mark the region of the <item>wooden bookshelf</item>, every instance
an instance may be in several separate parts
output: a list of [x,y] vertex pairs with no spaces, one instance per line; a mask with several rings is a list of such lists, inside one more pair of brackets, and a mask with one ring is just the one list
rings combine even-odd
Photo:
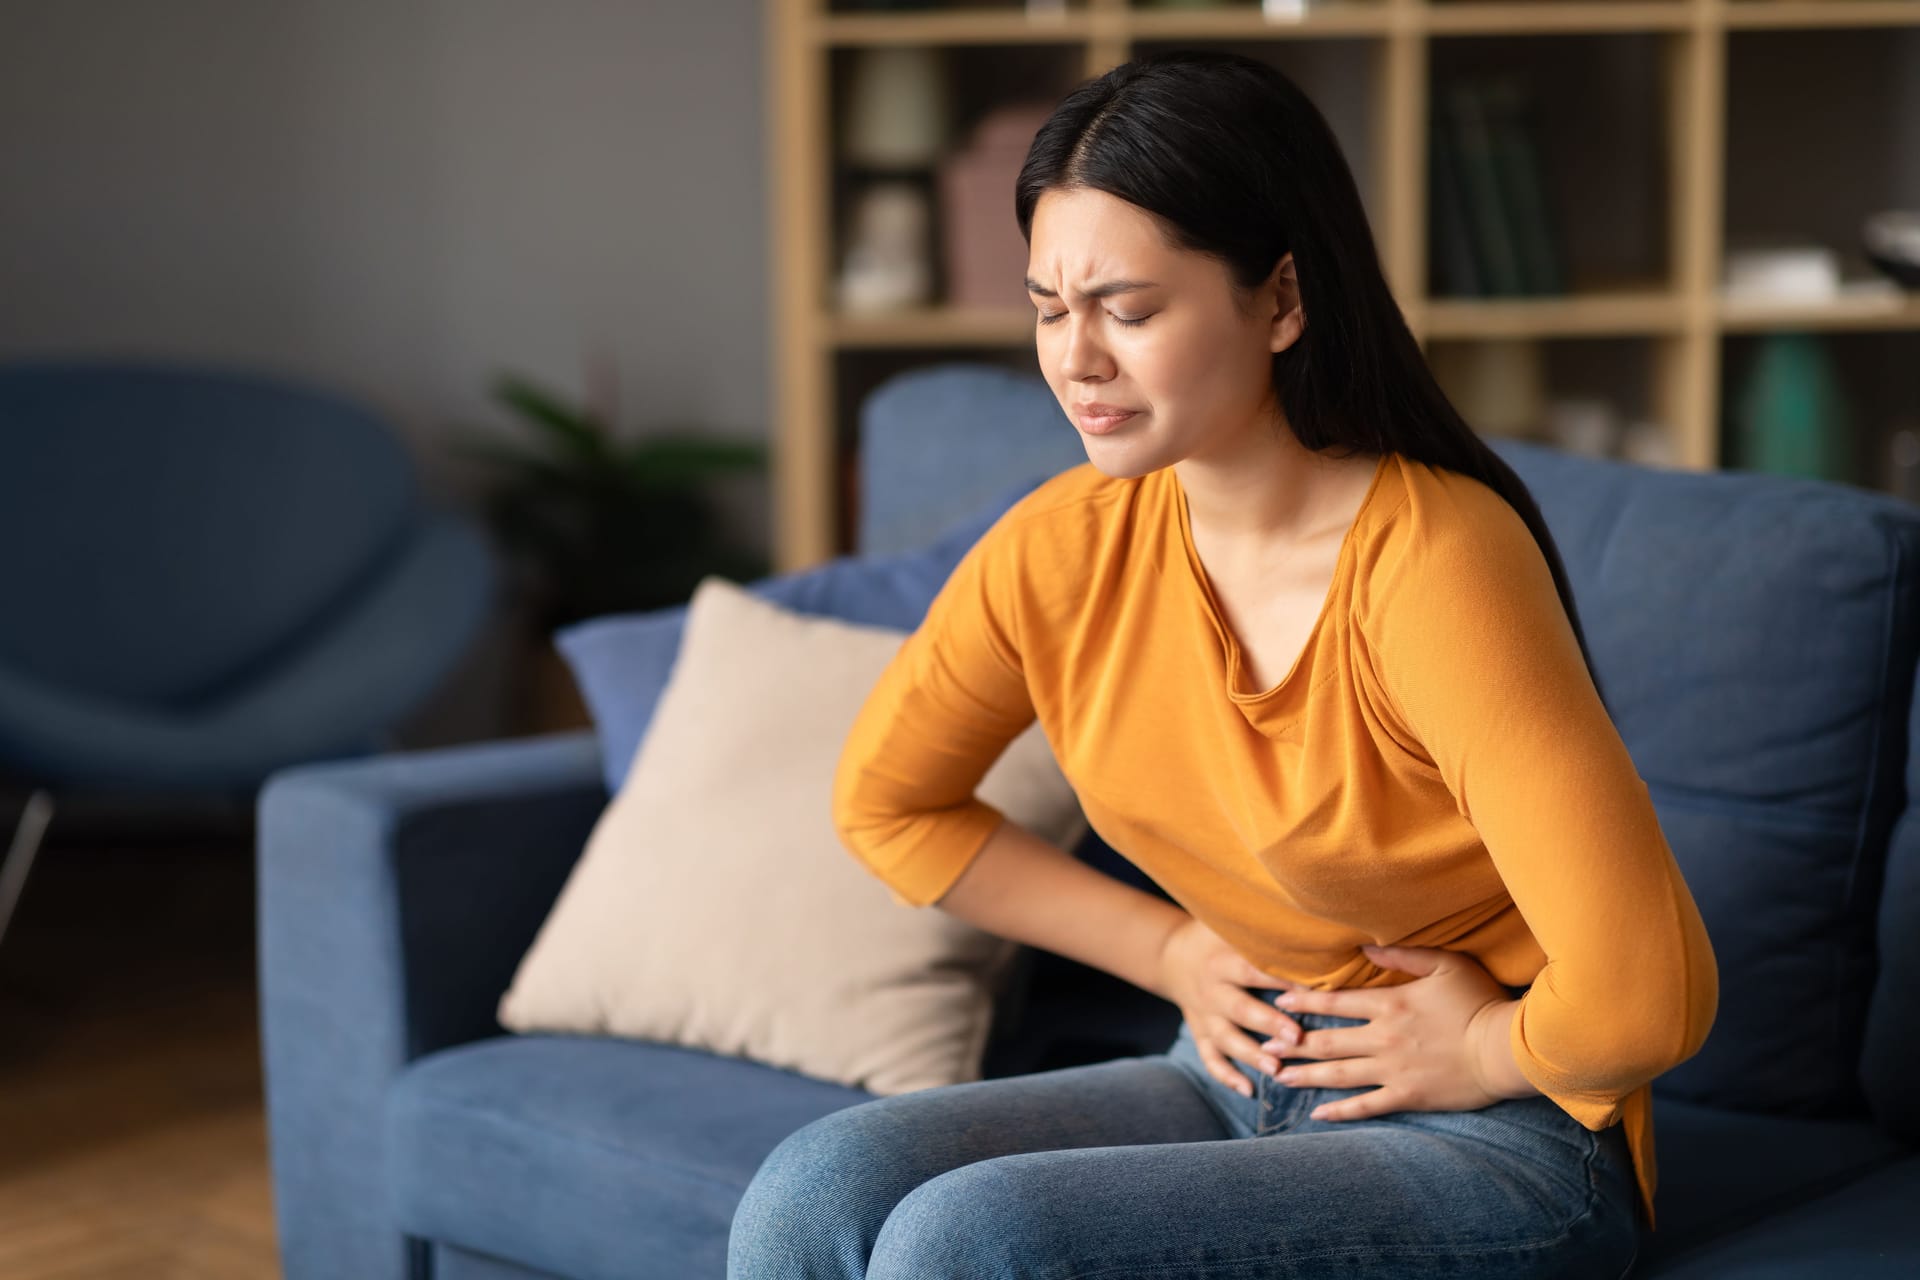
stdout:
[[[837,314],[830,301],[841,250],[835,237],[833,120],[836,56],[870,46],[1055,51],[1071,80],[1097,75],[1140,52],[1177,44],[1271,50],[1307,60],[1359,45],[1369,70],[1364,127],[1348,146],[1390,282],[1421,344],[1509,339],[1632,340],[1647,344],[1646,411],[1666,428],[1680,466],[1713,469],[1722,451],[1723,350],[1731,337],[1786,331],[1893,336],[1920,357],[1920,293],[1798,306],[1738,302],[1721,296],[1729,133],[1729,63],[1752,33],[1837,33],[1920,27],[1920,0],[1362,0],[1317,6],[1299,22],[1269,22],[1256,4],[1208,9],[1134,7],[1130,0],[1075,0],[1059,12],[1030,16],[1017,2],[890,13],[833,11],[828,0],[767,0],[773,351],[775,565],[782,573],[816,564],[848,549],[841,494],[850,413],[863,388],[842,372],[854,360],[887,370],[977,354],[1006,363],[1034,353],[1032,308],[927,307],[875,316]],[[1570,262],[1571,289],[1562,296],[1436,297],[1430,291],[1427,201],[1429,102],[1434,69],[1473,44],[1550,38],[1640,42],[1651,51],[1662,155],[1644,198],[1658,202],[1661,258],[1646,270],[1584,272]],[[1879,128],[1881,112],[1871,103],[1848,119]]]

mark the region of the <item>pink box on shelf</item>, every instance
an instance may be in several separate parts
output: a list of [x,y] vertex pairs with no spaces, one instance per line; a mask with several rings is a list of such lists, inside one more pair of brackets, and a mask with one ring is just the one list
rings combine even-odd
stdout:
[[1035,134],[1051,113],[1051,104],[1035,103],[999,107],[982,118],[965,147],[949,154],[939,165],[938,179],[947,306],[988,307],[1026,306],[1029,300],[1024,288],[1028,251],[1014,215],[1014,185]]

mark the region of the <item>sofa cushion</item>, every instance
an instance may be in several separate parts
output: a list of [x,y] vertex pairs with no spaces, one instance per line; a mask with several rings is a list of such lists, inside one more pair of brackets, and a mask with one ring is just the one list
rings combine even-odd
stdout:
[[1920,1273],[1920,1239],[1915,1235],[1912,1208],[1920,1202],[1920,1153],[1876,1168],[1823,1194],[1817,1194],[1751,1223],[1740,1231],[1720,1235],[1685,1251],[1663,1249],[1658,1233],[1643,1246],[1641,1264],[1633,1274],[1665,1280],[1802,1280],[1806,1277],[1844,1276],[1848,1280],[1909,1280]]
[[1879,909],[1879,969],[1872,999],[1860,1070],[1862,1083],[1880,1125],[1920,1146],[1920,1090],[1913,1088],[1913,1068],[1920,1060],[1920,701],[1917,697],[1911,707],[1905,760],[1907,806],[1895,829],[1888,855]]
[[1659,1167],[1658,1228],[1642,1247],[1642,1263],[1675,1255],[1706,1241],[1742,1230],[1864,1176],[1889,1163],[1909,1158],[1915,1153],[1865,1120],[1809,1118],[1750,1114],[1703,1106],[1655,1093],[1654,1112]]
[[[1920,615],[1920,511],[1897,500],[1850,487],[1778,476],[1650,470],[1503,440],[1495,446],[1530,488],[1562,552],[1608,708],[1650,791],[1671,846],[1712,937],[1720,978],[1720,1009],[1703,1050],[1656,1080],[1656,1092],[1737,1109],[1802,1115],[1859,1115],[1866,1107],[1856,1073],[1876,971],[1875,922],[1890,831],[1905,801],[1902,773]],[[1900,1041],[1912,1046],[1920,1007],[1880,1011],[1906,1025]]]
[[726,1242],[733,1212],[758,1166],[777,1143],[804,1123],[874,1095],[757,1064],[667,1045],[590,1037],[532,1036],[496,1038],[441,1051],[413,1062],[389,1090],[385,1119],[394,1216],[404,1232],[579,1280],[623,1280],[637,1274],[692,1277],[724,1275]]
[[[745,1057],[888,1095],[978,1079],[996,996],[1003,989],[1016,944],[942,911],[900,911],[906,900],[849,854],[827,802],[841,742],[907,636],[903,631],[796,613],[712,575],[694,592],[679,655],[624,785],[607,808],[500,1004],[500,1022],[512,1030],[626,1035]],[[983,804],[1052,844],[1071,848],[1088,826],[1039,724],[1030,722],[994,761],[977,787]]]

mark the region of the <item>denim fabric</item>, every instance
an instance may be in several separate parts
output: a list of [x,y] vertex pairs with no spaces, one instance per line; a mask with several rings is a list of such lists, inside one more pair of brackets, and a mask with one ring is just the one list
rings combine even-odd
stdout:
[[[1592,1133],[1543,1096],[1505,1100],[1471,1112],[1395,1112],[1359,1121],[1313,1120],[1312,1109],[1368,1089],[1295,1088],[1236,1063],[1256,1086],[1245,1098],[1205,1073],[1185,1024],[1168,1052],[878,1098],[819,1118],[786,1137],[762,1163],[733,1217],[728,1256],[729,1280],[1004,1278],[1270,1280],[1455,1276],[1619,1278],[1633,1265],[1641,1232],[1633,1174],[1622,1128]],[[1292,1016],[1306,1029],[1365,1025],[1362,1019],[1301,1012]]]

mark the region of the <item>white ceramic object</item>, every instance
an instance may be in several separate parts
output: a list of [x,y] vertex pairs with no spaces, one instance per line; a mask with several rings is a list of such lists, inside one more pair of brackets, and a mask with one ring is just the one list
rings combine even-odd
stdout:
[[926,304],[931,295],[931,275],[928,202],[925,193],[914,183],[881,180],[863,190],[856,201],[846,255],[839,283],[839,307],[848,313],[873,313]]

